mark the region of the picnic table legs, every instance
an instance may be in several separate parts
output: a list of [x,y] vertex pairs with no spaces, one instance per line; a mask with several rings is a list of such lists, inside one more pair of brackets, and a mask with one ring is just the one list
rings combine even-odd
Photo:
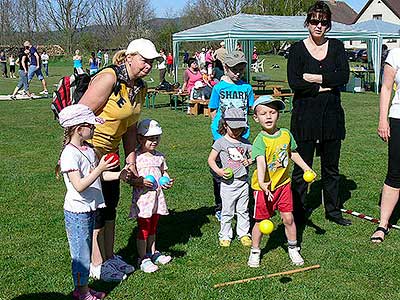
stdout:
[[149,92],[146,94],[145,101],[145,106],[146,108],[150,108],[150,105],[153,109],[155,108],[155,104],[156,92]]

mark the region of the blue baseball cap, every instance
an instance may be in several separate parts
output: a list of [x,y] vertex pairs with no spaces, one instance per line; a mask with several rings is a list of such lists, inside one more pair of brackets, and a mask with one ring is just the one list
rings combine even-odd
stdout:
[[277,109],[279,111],[283,111],[285,108],[285,104],[282,100],[271,97],[273,96],[267,95],[261,95],[254,103],[252,109],[255,110],[258,105],[263,105],[270,106],[270,105]]

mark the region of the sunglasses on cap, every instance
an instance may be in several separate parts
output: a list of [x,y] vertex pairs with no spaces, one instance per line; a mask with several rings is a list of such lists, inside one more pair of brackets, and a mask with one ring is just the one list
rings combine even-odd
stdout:
[[329,25],[329,21],[327,20],[312,19],[309,21],[309,25],[310,24],[314,26],[316,26],[320,23],[322,24],[320,25],[325,27]]

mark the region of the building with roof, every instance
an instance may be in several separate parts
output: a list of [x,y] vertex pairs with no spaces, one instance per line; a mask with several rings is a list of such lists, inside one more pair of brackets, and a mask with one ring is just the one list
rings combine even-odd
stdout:
[[342,1],[332,0],[327,0],[326,3],[329,7],[332,13],[332,21],[340,23],[349,25],[354,23],[358,15],[357,14],[348,4]]
[[[357,16],[354,21],[355,25],[356,24],[371,20],[379,20],[395,24],[400,24],[400,0],[369,0],[362,9]],[[388,47],[390,49],[400,47],[400,40],[394,39],[385,39],[384,42]],[[368,46],[366,44],[359,41],[345,43],[346,48],[365,48]]]

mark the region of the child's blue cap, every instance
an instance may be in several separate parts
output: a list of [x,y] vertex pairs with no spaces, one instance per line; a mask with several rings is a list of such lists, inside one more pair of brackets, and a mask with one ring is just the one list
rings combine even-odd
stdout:
[[285,108],[285,104],[282,100],[271,97],[273,96],[267,95],[262,95],[255,101],[252,108],[253,108],[253,112],[255,110],[258,105],[265,105],[270,106],[270,105],[277,109],[279,111],[283,111]]

